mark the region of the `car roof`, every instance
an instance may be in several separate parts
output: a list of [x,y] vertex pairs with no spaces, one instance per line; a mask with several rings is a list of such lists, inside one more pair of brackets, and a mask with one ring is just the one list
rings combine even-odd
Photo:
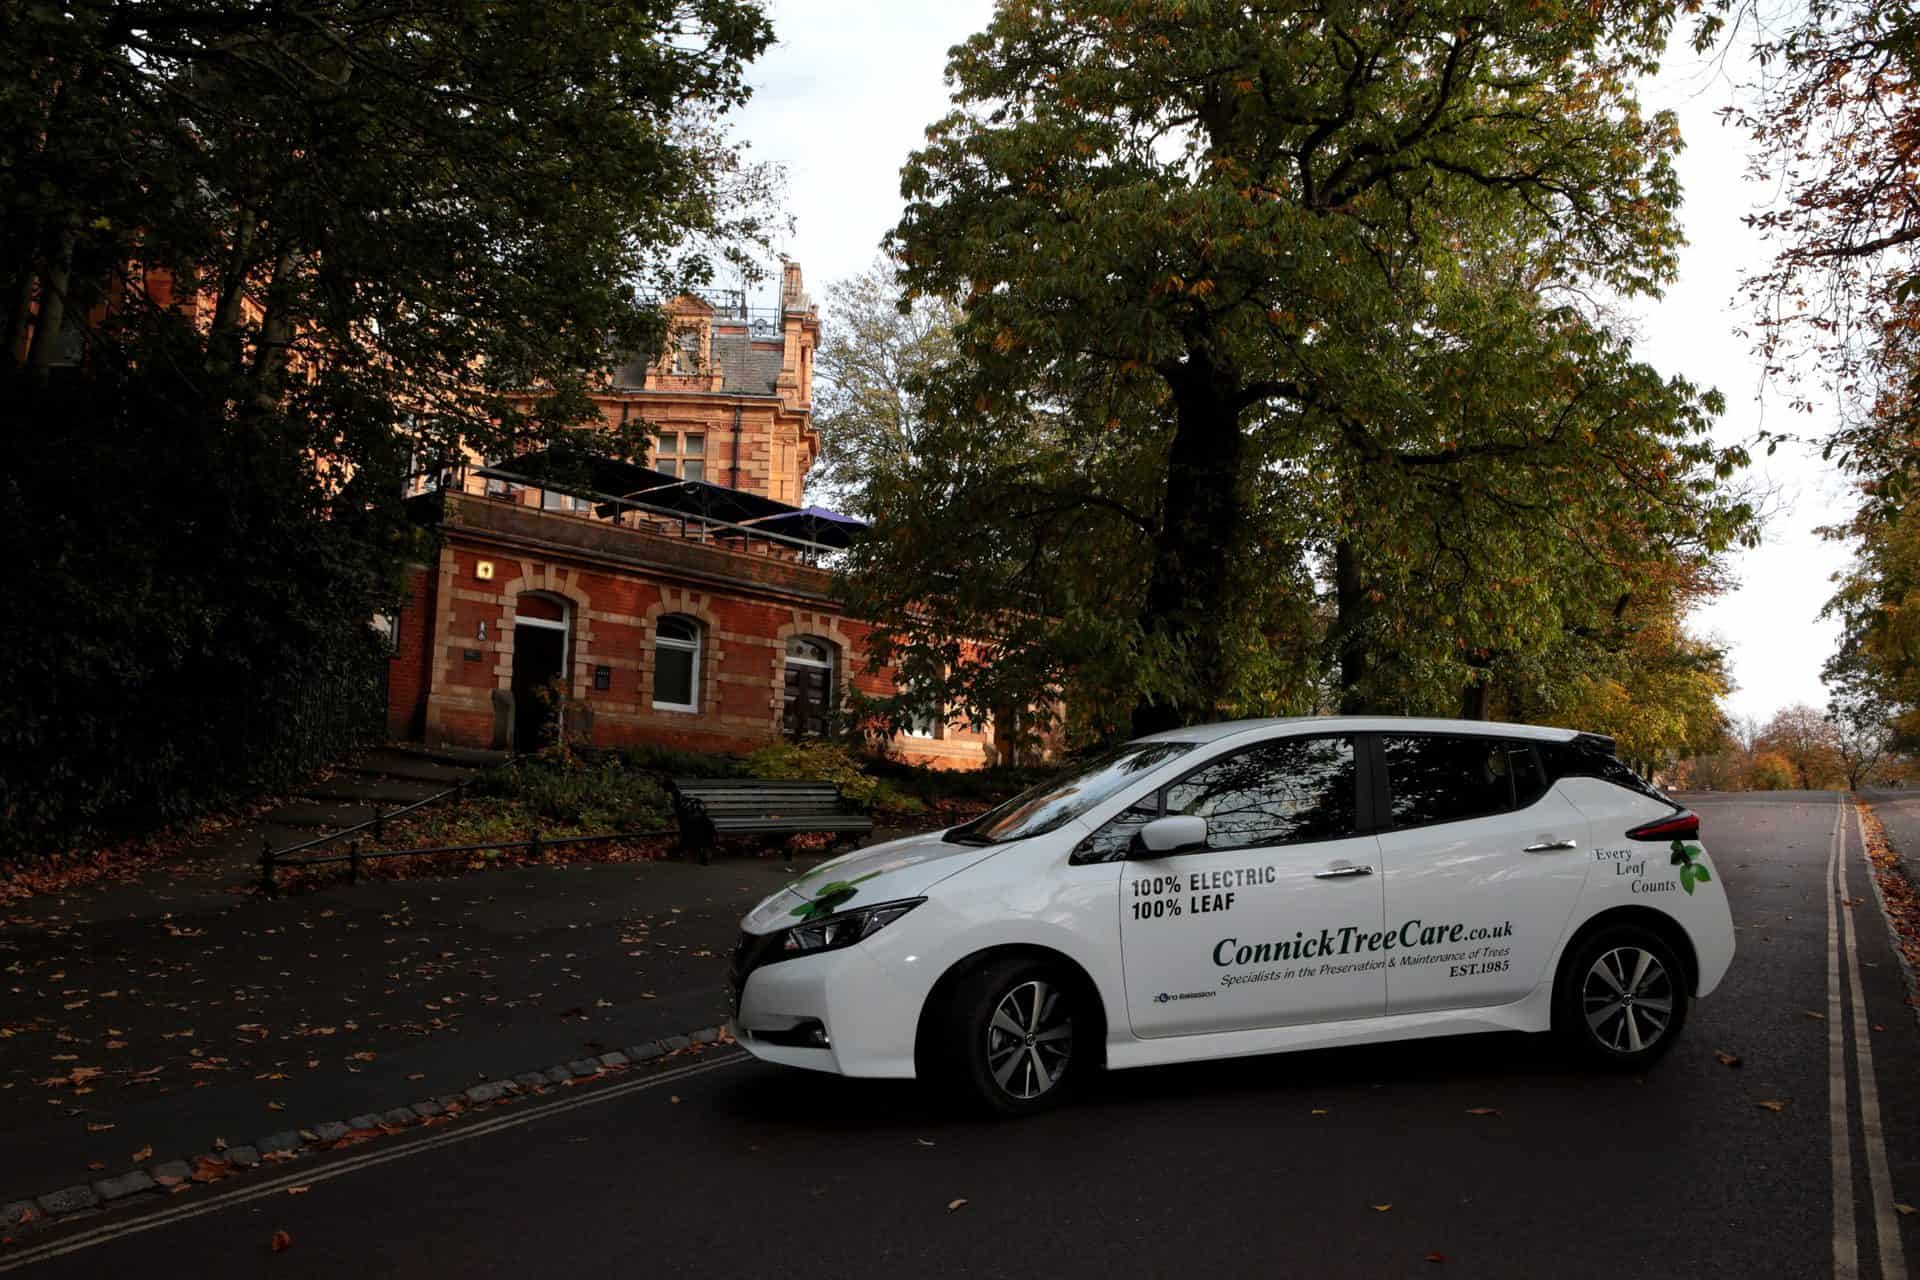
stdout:
[[1311,716],[1232,720],[1196,725],[1149,735],[1139,740],[1209,743],[1243,735],[1256,736],[1276,729],[1295,728],[1305,732],[1314,730],[1358,732],[1450,733],[1565,742],[1584,735],[1569,728],[1474,720],[1371,715],[1347,716]]

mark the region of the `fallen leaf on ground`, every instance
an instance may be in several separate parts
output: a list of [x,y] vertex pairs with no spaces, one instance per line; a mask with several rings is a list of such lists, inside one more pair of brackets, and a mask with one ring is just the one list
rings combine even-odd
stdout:
[[1498,1108],[1489,1107],[1468,1108],[1465,1114],[1478,1117],[1498,1117],[1501,1113]]
[[286,1188],[286,1194],[291,1195],[302,1195],[308,1193],[311,1189],[310,1185],[298,1185]]
[[1329,1114],[1329,1109],[1323,1108],[1312,1108],[1310,1114],[1314,1116],[1324,1116]]
[[153,1147],[149,1144],[132,1153],[131,1159],[133,1163],[137,1164],[150,1159],[153,1153]]
[[965,1198],[956,1198],[948,1203],[947,1208],[948,1212],[953,1212],[965,1206],[969,1201]]
[[1390,1211],[1393,1206],[1392,1202],[1376,1204],[1371,1205],[1372,1209],[1377,1212],[1383,1212]]
[[1440,1264],[1446,1262],[1446,1256],[1442,1253],[1438,1251],[1431,1251],[1426,1255],[1425,1260],[1430,1263]]
[[410,1081],[416,1081],[425,1078],[425,1073],[411,1073],[406,1078]]
[[87,1132],[94,1133],[107,1131],[112,1129],[116,1126],[110,1122],[88,1122],[85,1127]]
[[266,1108],[273,1111],[281,1111],[285,1109],[284,1104],[276,1101],[269,1101]]
[[274,1232],[270,1242],[271,1251],[275,1253],[283,1252],[291,1247],[292,1239],[291,1234],[284,1230]]
[[89,1163],[87,1167],[91,1171],[97,1171],[104,1170],[106,1166],[104,1162],[100,1161],[94,1161]]
[[1786,1109],[1787,1102],[1783,1100],[1770,1099],[1757,1102],[1757,1106],[1775,1113],[1782,1112]]
[[669,1101],[673,1104],[678,1104],[682,1099],[677,1095],[671,1095]]
[[1716,1050],[1714,1056],[1720,1064],[1729,1068],[1739,1068],[1743,1064],[1740,1057],[1722,1050]]
[[191,1178],[194,1182],[209,1183],[224,1178],[231,1171],[225,1161],[202,1156],[196,1158]]
[[1903,1216],[1909,1216],[1919,1212],[1915,1206],[1896,1202],[1894,1206],[1899,1213]]
[[1809,1010],[1804,1010],[1803,1015],[1811,1020],[1826,1021],[1826,1015],[1820,1012]]
[[932,1141],[921,1138],[915,1139],[916,1144],[925,1147],[934,1147],[936,1144]]

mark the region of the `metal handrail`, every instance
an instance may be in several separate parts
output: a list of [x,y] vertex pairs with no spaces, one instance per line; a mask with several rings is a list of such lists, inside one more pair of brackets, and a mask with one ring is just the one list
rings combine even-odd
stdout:
[[441,854],[450,854],[524,848],[537,858],[542,848],[646,838],[670,837],[677,834],[674,828],[542,838],[536,834],[526,839],[465,845],[424,847],[396,850],[373,850],[361,853],[359,840],[351,841],[347,853],[301,858],[263,860],[263,872],[268,892],[272,892],[271,870],[281,866],[300,867],[347,863],[350,869],[349,883],[357,883],[360,864],[370,859]]

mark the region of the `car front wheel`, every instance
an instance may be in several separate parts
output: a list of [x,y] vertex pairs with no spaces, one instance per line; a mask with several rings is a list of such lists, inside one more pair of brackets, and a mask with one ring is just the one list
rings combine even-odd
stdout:
[[1563,967],[1555,1027],[1587,1060],[1623,1069],[1634,1069],[1651,1063],[1671,1048],[1684,1024],[1689,1001],[1684,970],[1673,948],[1656,933],[1636,926],[1624,925],[1602,929],[1575,949]]
[[946,1039],[947,1063],[970,1098],[989,1111],[1008,1116],[1030,1115],[1061,1102],[1078,1079],[1089,1046],[1081,1043],[1091,1023],[1076,984],[1056,966],[1043,961],[1011,958],[987,964],[957,985],[951,1006]]

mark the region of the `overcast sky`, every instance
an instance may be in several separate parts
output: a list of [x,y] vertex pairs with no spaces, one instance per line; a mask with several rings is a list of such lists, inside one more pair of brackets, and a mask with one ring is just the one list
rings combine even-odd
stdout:
[[[987,23],[992,5],[973,0],[927,5],[868,0],[771,1],[778,42],[752,70],[755,97],[738,122],[757,157],[786,165],[795,229],[779,247],[803,265],[810,290],[819,298],[828,282],[864,269],[901,210],[897,171],[949,103],[943,77],[947,49]],[[1688,146],[1678,162],[1687,200],[1682,216],[1689,245],[1681,257],[1681,278],[1663,300],[1639,304],[1639,354],[1657,367],[1721,389],[1729,403],[1718,432],[1725,443],[1749,439],[1765,420],[1775,429],[1818,430],[1820,419],[1791,421],[1779,402],[1760,402],[1757,365],[1734,328],[1741,318],[1733,296],[1740,269],[1763,261],[1765,250],[1740,221],[1770,193],[1744,178],[1744,137],[1719,122],[1714,112],[1731,102],[1734,88],[1719,68],[1678,48],[1642,96],[1649,107],[1677,110]],[[1783,449],[1771,458],[1756,456],[1753,478],[1775,489],[1777,509],[1762,547],[1733,560],[1740,587],[1698,612],[1693,625],[1729,646],[1737,688],[1728,703],[1732,713],[1763,718],[1794,702],[1826,703],[1818,671],[1835,644],[1836,628],[1817,617],[1847,553],[1813,531],[1843,518],[1848,506],[1846,484],[1813,454]]]

